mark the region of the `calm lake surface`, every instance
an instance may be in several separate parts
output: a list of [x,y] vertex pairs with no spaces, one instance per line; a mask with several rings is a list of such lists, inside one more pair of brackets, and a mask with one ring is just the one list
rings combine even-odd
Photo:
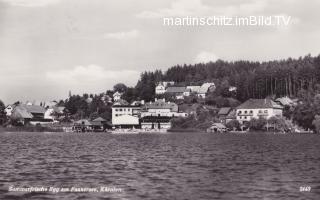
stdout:
[[[147,134],[141,135],[111,135],[103,133],[78,134],[74,133],[0,133],[0,199],[167,199],[280,199],[320,199],[320,136],[312,135],[226,134],[186,133],[177,133],[158,135]],[[8,191],[9,186],[20,187],[55,187],[59,188],[84,187],[98,188],[103,187],[112,187],[121,188],[123,192],[95,192],[87,193],[61,192],[53,194],[52,192],[34,193]],[[299,192],[300,186],[311,186],[311,192]]]

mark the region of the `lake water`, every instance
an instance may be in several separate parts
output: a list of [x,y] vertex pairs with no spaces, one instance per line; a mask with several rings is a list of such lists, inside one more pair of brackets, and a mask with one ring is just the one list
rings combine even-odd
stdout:
[[[230,134],[183,133],[177,133],[161,135],[112,135],[101,133],[79,134],[71,133],[0,133],[0,199],[118,199],[236,199],[320,199],[320,137],[316,135],[306,135]],[[34,193],[9,191],[10,185],[16,188],[39,187],[52,187],[61,188],[82,187],[98,188],[98,192],[38,192]],[[100,191],[100,187],[121,188],[121,192],[110,192]],[[311,191],[300,192],[300,187],[311,187]]]

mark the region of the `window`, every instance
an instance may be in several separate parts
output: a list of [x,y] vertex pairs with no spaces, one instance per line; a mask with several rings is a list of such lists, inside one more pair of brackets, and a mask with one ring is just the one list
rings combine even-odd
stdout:
[[264,113],[268,113],[268,110],[264,110]]
[[245,119],[247,119],[246,115],[244,118]]
[[260,113],[262,113],[262,110],[257,111]]
[[119,111],[122,111],[122,109],[119,109]]
[[241,115],[240,118],[241,119],[242,119]]
[[254,111],[250,110],[250,114],[254,113],[252,112]]
[[115,114],[116,118],[118,115],[119,114]]
[[242,112],[243,111],[239,111],[238,114],[241,114]]
[[118,109],[115,109],[115,111],[118,111]]
[[246,114],[247,114],[247,110],[243,112],[245,113]]

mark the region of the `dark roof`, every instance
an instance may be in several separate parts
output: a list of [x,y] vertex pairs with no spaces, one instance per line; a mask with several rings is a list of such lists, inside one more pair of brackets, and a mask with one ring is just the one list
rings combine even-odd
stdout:
[[270,99],[250,99],[248,100],[237,107],[237,109],[251,109],[268,108],[276,108],[281,109],[282,107],[276,103],[274,102]]
[[218,113],[218,115],[228,115],[228,114],[231,110],[231,108],[229,107],[223,107],[222,109],[221,107]]
[[188,89],[185,87],[169,87],[166,89],[166,93],[182,93],[188,91],[190,91],[190,89]]

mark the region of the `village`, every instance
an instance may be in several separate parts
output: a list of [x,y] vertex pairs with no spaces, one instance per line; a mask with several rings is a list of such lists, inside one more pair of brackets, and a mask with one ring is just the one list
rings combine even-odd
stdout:
[[[162,81],[157,83],[154,91],[156,96],[153,101],[147,102],[143,100],[135,100],[131,102],[122,99],[123,93],[116,91],[110,96],[106,94],[101,95],[101,100],[106,104],[110,105],[111,109],[111,120],[105,119],[99,115],[94,118],[83,118],[76,120],[66,120],[68,117],[68,110],[55,101],[49,102],[35,102],[37,101],[22,103],[18,102],[13,104],[7,105],[5,109],[8,127],[17,126],[38,126],[47,127],[67,132],[100,132],[123,133],[140,133],[147,132],[160,133],[170,131],[188,131],[192,130],[196,131],[217,132],[245,132],[251,129],[268,131],[270,130],[284,133],[290,131],[300,132],[299,128],[293,124],[291,120],[283,118],[283,111],[284,107],[293,107],[299,103],[298,100],[287,97],[278,98],[273,100],[269,98],[261,99],[250,99],[241,104],[231,107],[215,107],[200,102],[211,92],[215,91],[216,87],[215,83],[211,82],[206,82],[198,86],[181,86],[172,81]],[[191,97],[198,99],[198,103],[181,103],[185,99]],[[229,92],[236,92],[237,88],[233,86],[229,86]],[[89,106],[92,102],[92,98],[88,97],[85,101]],[[199,120],[204,113],[211,113],[206,116]],[[197,124],[196,120],[201,121],[201,125]],[[182,123],[189,124],[187,126]],[[191,123],[195,123],[190,127]]]

